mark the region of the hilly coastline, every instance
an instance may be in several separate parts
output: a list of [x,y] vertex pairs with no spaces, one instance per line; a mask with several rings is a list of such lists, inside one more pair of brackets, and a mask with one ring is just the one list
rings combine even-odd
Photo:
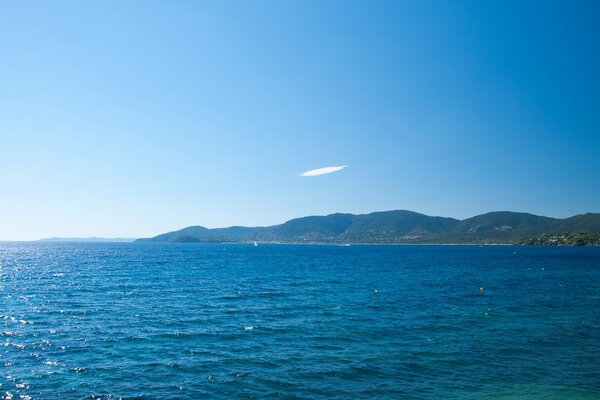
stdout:
[[341,243],[398,244],[536,244],[559,245],[600,245],[600,213],[588,213],[562,219],[508,211],[486,213],[462,220],[452,218],[432,216],[405,210],[395,210],[360,215],[339,213],[322,216],[311,216],[293,219],[279,225],[263,227],[248,227],[238,226],[211,229],[201,226],[192,226],[179,230],[158,235],[151,238],[138,239],[137,242],[207,243],[214,242],[241,242],[256,241],[278,243]]

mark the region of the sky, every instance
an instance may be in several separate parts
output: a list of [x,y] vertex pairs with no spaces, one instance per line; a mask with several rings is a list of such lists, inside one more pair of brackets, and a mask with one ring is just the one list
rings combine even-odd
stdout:
[[[343,212],[364,213],[398,208],[461,219],[489,211],[512,210],[557,217],[600,211],[600,3],[596,1],[262,1],[0,1],[0,240],[29,240],[57,236],[146,237],[192,225],[219,227],[234,225],[261,226],[280,223],[295,217]],[[308,170],[346,165],[333,173],[302,176]]]

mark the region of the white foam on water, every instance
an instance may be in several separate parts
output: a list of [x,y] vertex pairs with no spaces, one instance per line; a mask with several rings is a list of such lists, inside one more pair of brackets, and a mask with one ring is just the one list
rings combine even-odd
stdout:
[[57,366],[58,364],[58,362],[52,361],[44,361],[43,364],[51,366]]

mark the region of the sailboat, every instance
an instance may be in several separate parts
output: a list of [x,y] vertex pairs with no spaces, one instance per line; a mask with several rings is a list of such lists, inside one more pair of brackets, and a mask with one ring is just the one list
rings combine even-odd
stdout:
[[253,247],[256,247],[258,246],[258,244],[255,240],[253,245],[255,246]]

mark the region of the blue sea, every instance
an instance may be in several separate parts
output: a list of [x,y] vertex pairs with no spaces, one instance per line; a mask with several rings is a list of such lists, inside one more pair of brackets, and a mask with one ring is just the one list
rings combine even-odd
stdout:
[[201,244],[105,243],[0,243],[0,399],[359,399],[600,399],[600,248],[569,248],[498,246],[372,246]]

